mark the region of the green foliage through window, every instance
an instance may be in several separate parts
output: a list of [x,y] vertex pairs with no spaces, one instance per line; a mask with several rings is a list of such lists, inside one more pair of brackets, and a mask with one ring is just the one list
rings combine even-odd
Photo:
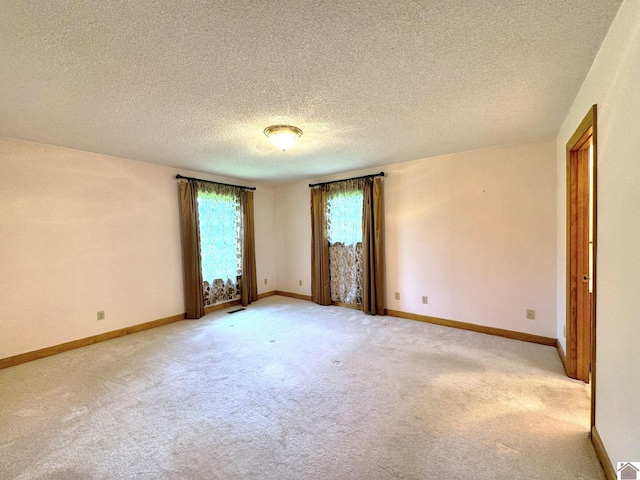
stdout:
[[200,227],[202,268],[203,280],[212,282],[216,279],[231,280],[235,283],[236,277],[242,273],[241,255],[242,243],[242,214],[240,200],[236,195],[230,194],[198,191],[198,210]]
[[354,245],[362,241],[362,221],[363,199],[363,193],[362,190],[330,194],[328,198],[328,213],[327,218],[328,230],[327,235],[330,243],[342,242],[346,245]]

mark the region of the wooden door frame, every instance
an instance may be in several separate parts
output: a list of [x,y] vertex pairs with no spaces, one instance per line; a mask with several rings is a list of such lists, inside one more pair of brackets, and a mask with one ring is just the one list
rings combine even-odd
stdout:
[[593,257],[591,315],[591,352],[590,356],[591,370],[591,427],[595,426],[596,376],[596,283],[597,227],[597,106],[593,105],[572,136],[566,146],[567,189],[566,194],[567,225],[566,296],[566,359],[565,366],[567,375],[573,378],[577,377],[578,366],[577,343],[577,319],[573,311],[574,303],[571,295],[577,288],[578,277],[571,272],[571,218],[572,196],[571,174],[573,164],[577,162],[578,152],[590,136],[592,140],[593,167],[591,174],[593,178],[593,216],[592,220],[593,236]]

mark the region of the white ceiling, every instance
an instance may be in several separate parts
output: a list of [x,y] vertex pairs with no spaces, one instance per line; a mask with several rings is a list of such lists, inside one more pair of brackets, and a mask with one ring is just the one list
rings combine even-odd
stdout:
[[[556,133],[569,108],[620,5],[621,0],[559,0],[357,1],[302,2],[293,0],[167,1],[82,1],[2,0],[0,7],[0,135],[9,136],[149,162],[239,178],[276,183],[532,139]],[[261,131],[273,123],[292,123],[305,132],[296,146],[284,153],[274,148]]]

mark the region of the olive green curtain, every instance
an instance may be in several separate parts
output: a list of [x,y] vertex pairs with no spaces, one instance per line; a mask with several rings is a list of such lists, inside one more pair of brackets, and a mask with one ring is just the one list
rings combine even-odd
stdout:
[[[202,273],[201,246],[197,199],[198,193],[198,181],[179,182],[180,193],[181,227],[183,250],[183,267],[185,298],[185,317],[189,319],[196,319],[204,316],[204,298]],[[252,191],[244,190],[239,193],[243,217],[242,262],[242,272],[240,284],[242,305],[245,306],[258,299],[256,273],[254,218],[254,204]]]
[[375,315],[385,315],[384,282],[385,275],[384,226],[384,206],[382,184],[381,178],[367,178],[364,183],[363,216],[363,312]]
[[241,194],[241,200],[243,215],[243,231],[242,267],[241,286],[241,305],[246,306],[254,301],[258,301],[256,273],[255,243],[254,222],[254,209],[253,192],[245,189]]
[[200,237],[198,217],[197,188],[194,181],[179,182],[180,193],[181,227],[183,250],[183,268],[185,299],[185,318],[190,319],[198,319],[204,315],[204,304],[202,284],[203,284],[200,251]]
[[310,189],[311,197],[311,222],[312,226],[311,259],[312,264],[311,281],[312,300],[316,303],[322,305],[331,305],[329,265],[329,246],[327,236],[327,221],[326,216],[327,190],[324,186]]

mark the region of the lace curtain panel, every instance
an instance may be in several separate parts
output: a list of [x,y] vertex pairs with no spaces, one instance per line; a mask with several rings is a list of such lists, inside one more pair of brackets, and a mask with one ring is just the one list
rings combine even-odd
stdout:
[[243,220],[240,188],[211,183],[199,182],[197,196],[200,236],[200,252],[201,256],[204,304],[208,306],[225,301],[234,300],[240,297],[240,286],[242,271],[242,254]]
[[363,272],[362,263],[362,223],[363,201],[363,181],[359,179],[329,184],[326,209],[327,227],[327,237],[329,244],[329,264],[331,301],[354,305],[362,305]]

